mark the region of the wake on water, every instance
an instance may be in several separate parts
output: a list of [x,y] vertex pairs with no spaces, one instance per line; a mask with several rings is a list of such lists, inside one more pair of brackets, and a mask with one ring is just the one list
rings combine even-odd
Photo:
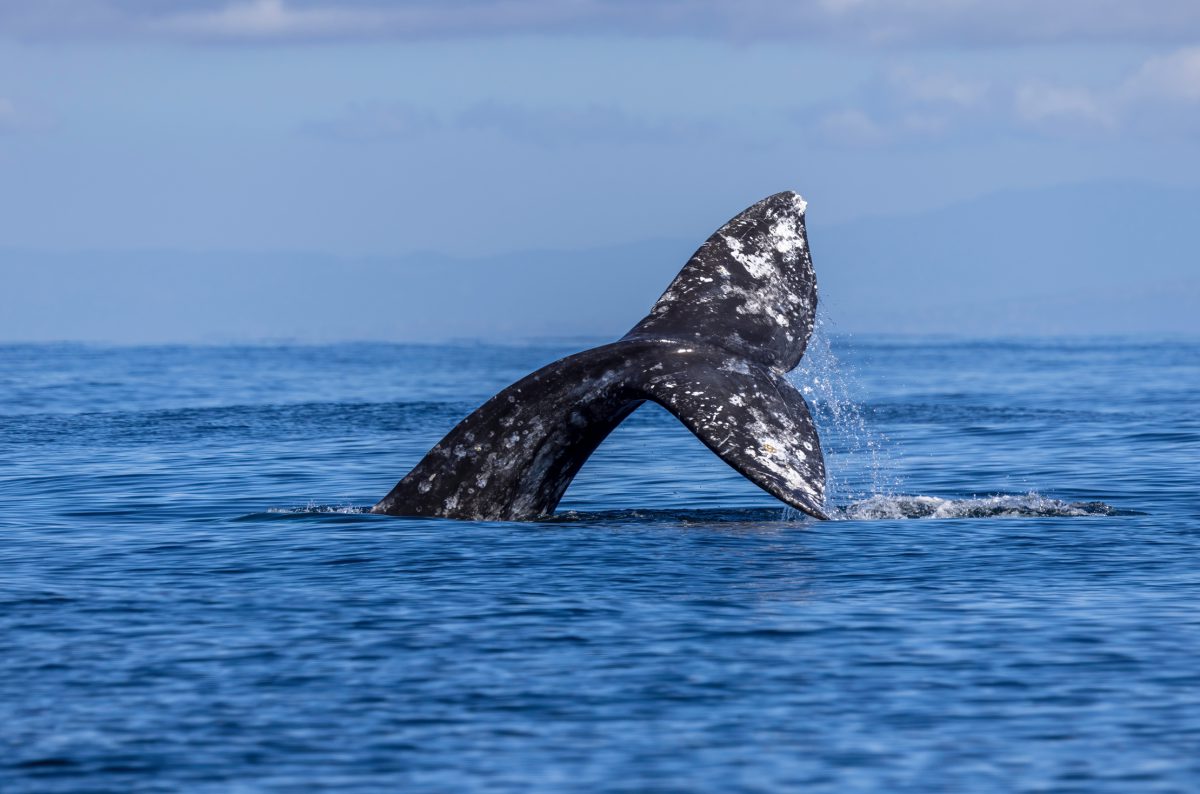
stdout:
[[[953,499],[930,496],[875,495],[843,505],[832,505],[829,510],[832,520],[851,521],[914,519],[948,519],[1012,517],[1065,517],[1129,515],[1134,511],[1120,511],[1102,502],[1067,502],[1030,492],[1025,494],[998,495]],[[570,523],[594,521],[712,523],[739,522],[810,521],[809,517],[791,508],[782,511],[772,508],[743,508],[726,510],[630,509],[603,511],[564,511],[547,517],[541,521]],[[334,515],[360,515],[369,513],[370,506],[308,504],[302,507],[268,509],[267,514],[273,516]],[[245,518],[260,519],[260,513]]]
[[834,520],[858,520],[946,518],[1029,517],[1069,517],[1119,514],[1116,509],[1102,502],[1066,502],[1062,500],[1044,497],[1035,492],[1018,495],[999,495],[958,499],[947,499],[929,496],[917,496],[881,495],[854,502],[843,507],[833,507]]

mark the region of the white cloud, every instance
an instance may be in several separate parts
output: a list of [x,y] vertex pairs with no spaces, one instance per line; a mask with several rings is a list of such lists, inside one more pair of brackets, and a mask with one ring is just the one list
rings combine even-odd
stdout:
[[891,69],[886,78],[886,82],[891,92],[904,101],[927,104],[943,104],[965,108],[980,106],[986,98],[989,88],[986,82],[947,73],[935,73],[921,72],[911,67],[902,66]]
[[1013,99],[1013,109],[1018,122],[1032,126],[1081,125],[1087,127],[1112,128],[1117,122],[1118,109],[1109,101],[1084,88],[1059,86],[1040,82],[1031,82],[1016,87]]
[[1172,102],[1200,102],[1200,47],[1188,47],[1166,55],[1152,58],[1142,65],[1140,69],[1128,79],[1122,88],[1123,95],[1130,99],[1145,99]]
[[366,38],[433,39],[483,35],[611,32],[634,27],[632,18],[611,8],[602,0],[495,0],[449,3],[432,0],[410,0],[404,3],[351,2],[301,5],[293,0],[234,0],[227,5],[195,11],[150,17],[145,29],[155,32],[187,37],[222,40],[336,40]]
[[1043,79],[979,81],[954,73],[921,71],[905,66],[891,68],[866,86],[855,101],[824,111],[810,128],[829,143],[860,146],[947,141],[958,135],[995,135],[1018,131],[1061,137],[1130,135],[1141,138],[1192,134],[1200,130],[1200,47],[1188,47],[1149,58],[1123,78],[1111,83],[1086,85]]
[[161,31],[202,37],[242,39],[350,37],[368,34],[390,21],[390,15],[385,12],[368,9],[308,8],[294,8],[285,4],[284,0],[247,0],[214,10],[178,14],[154,21],[151,26]]
[[844,145],[873,146],[886,143],[891,136],[888,130],[864,111],[857,108],[845,108],[828,112],[818,120],[817,131],[827,142]]
[[1132,132],[1153,136],[1194,130],[1200,117],[1200,47],[1186,47],[1170,53],[1149,58],[1128,76],[1114,85],[1092,87],[1041,82],[1026,83],[1016,87],[1013,108],[1019,122],[1036,127],[1052,127],[1114,132]]
[[895,66],[886,70],[864,88],[857,102],[825,110],[811,128],[826,142],[834,145],[873,146],[887,144],[944,141],[960,130],[976,128],[989,122],[994,114],[994,87],[988,82],[946,72],[919,70],[909,66]]

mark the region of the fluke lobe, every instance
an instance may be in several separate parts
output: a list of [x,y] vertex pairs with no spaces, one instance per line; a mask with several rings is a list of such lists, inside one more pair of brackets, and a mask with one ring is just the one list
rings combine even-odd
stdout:
[[647,400],[661,404],[729,465],[769,493],[813,517],[824,519],[825,471],[819,440],[805,400],[784,376],[800,362],[813,329],[818,294],[804,227],[805,201],[794,192],[782,192],[758,202],[727,222],[697,250],[643,320],[619,341],[571,355],[534,372],[493,396],[446,435],[371,511],[377,513],[475,520],[529,520],[550,515],[584,462],[616,426]]

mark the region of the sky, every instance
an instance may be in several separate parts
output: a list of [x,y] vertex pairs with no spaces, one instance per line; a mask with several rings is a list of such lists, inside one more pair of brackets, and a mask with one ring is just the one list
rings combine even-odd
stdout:
[[9,286],[0,297],[0,341],[66,340],[141,343],[189,341],[483,338],[620,334],[647,308],[693,249],[727,218],[768,193],[795,188],[809,201],[808,230],[825,304],[839,329],[877,333],[1200,333],[1198,273],[1188,225],[1200,203],[1200,5],[1191,0],[742,0],[410,0],[0,0],[0,274]]

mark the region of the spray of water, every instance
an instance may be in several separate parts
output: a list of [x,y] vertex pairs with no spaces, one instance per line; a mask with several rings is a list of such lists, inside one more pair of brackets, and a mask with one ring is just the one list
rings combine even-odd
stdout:
[[[1099,502],[1077,503],[1045,497],[1037,493],[984,496],[956,499],[904,495],[894,466],[899,453],[888,437],[872,425],[869,410],[861,401],[862,389],[854,369],[836,356],[834,348],[846,350],[850,337],[834,334],[829,319],[819,316],[802,365],[789,376],[808,401],[821,439],[827,467],[827,510],[834,519],[861,520],[932,518],[975,518],[1013,516],[1089,516],[1118,514],[1113,507]],[[789,507],[783,515],[788,521],[804,517]]]
[[[820,315],[801,365],[788,376],[809,402],[822,444],[827,468],[827,502],[830,506],[896,494],[900,486],[891,463],[895,450],[889,439],[870,424],[868,411],[858,399],[861,389],[854,370],[834,353],[835,337],[830,320]],[[849,342],[849,336],[838,336],[835,343],[841,348]]]
[[345,504],[341,505],[322,505],[310,500],[306,506],[302,507],[278,508],[270,508],[266,511],[271,514],[361,514],[369,512],[369,507]]

